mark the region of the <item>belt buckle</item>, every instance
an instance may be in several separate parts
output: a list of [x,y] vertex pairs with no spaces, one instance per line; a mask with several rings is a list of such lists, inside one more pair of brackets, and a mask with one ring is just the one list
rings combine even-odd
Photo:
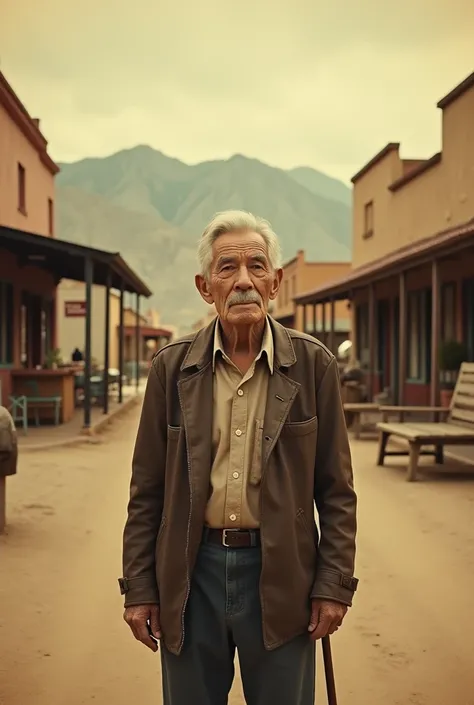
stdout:
[[234,529],[229,529],[227,528],[222,530],[222,545],[227,548],[230,548],[230,546],[227,542],[227,537],[229,532],[235,532],[238,530]]

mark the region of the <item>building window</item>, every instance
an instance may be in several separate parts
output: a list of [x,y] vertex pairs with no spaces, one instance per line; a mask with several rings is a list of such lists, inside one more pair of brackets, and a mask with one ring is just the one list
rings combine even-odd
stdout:
[[456,314],[456,285],[453,281],[449,283],[444,284],[441,289],[441,337],[443,341],[451,341],[457,339],[455,322]]
[[13,287],[11,283],[0,281],[0,365],[9,365],[13,364],[13,350],[14,306]]
[[364,230],[363,237],[368,238],[372,237],[374,229],[373,214],[373,201],[369,201],[371,202],[366,203],[364,207]]
[[429,343],[431,332],[431,321],[430,308],[426,291],[416,291],[410,293],[407,298],[407,331],[408,335],[407,358],[407,376],[410,381],[426,382],[429,377],[429,370],[430,362],[428,358],[430,354],[430,347]]
[[18,162],[18,209],[22,214],[26,215],[26,174],[24,166]]
[[369,307],[367,303],[356,306],[356,337],[357,359],[362,369],[368,369],[370,364],[369,326]]
[[48,232],[50,236],[54,236],[54,208],[53,201],[52,199],[48,199]]

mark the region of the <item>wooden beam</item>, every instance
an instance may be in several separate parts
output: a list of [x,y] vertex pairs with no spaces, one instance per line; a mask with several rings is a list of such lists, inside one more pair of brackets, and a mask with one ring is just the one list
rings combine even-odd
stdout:
[[315,338],[319,337],[317,335],[317,308],[316,304],[313,304],[312,310],[313,314],[313,335]]
[[375,294],[374,285],[372,282],[369,286],[369,326],[368,324],[369,332],[369,376],[367,388],[368,388],[368,399],[369,403],[372,402],[374,390],[374,384],[373,384],[375,368]]
[[91,384],[92,362],[92,293],[94,269],[94,264],[91,257],[87,256],[84,261],[85,270],[84,274],[86,298],[85,331],[84,375],[84,399],[83,408],[84,416],[83,425],[85,429],[90,428],[91,422]]
[[431,372],[430,401],[433,408],[439,404],[439,351],[441,318],[440,282],[439,273],[438,262],[436,259],[432,261],[431,274],[432,301],[431,314]]
[[104,363],[103,386],[103,413],[108,415],[109,405],[109,378],[110,356],[110,300],[111,278],[110,267],[107,271],[107,275],[105,291],[105,320],[104,343]]
[[330,330],[329,341],[328,346],[331,352],[336,353],[335,349],[335,303],[334,299],[331,299],[330,304]]
[[325,302],[321,302],[321,334],[320,338],[322,342],[326,345],[326,309]]
[[407,303],[406,280],[406,273],[402,271],[399,275],[399,324],[398,328],[399,338],[398,343],[399,347],[398,360],[399,365],[398,376],[398,405],[404,405],[404,395],[406,375],[407,351]]

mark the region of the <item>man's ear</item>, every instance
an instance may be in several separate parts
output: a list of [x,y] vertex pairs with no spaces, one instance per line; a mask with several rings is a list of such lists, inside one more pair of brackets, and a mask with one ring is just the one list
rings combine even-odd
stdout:
[[272,288],[270,292],[270,297],[269,295],[270,300],[274,300],[277,296],[278,292],[280,288],[283,277],[283,269],[282,268],[275,270],[273,285],[272,283]]
[[197,274],[195,277],[195,285],[200,295],[205,302],[209,304],[214,304],[214,299],[209,289],[207,280],[201,275]]

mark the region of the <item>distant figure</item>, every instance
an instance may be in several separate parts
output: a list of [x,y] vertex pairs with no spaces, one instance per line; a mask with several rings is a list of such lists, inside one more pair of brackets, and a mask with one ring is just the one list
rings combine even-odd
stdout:
[[81,351],[76,347],[73,352],[72,355],[72,361],[75,362],[83,362],[84,358],[84,357]]
[[[268,222],[249,213],[233,211],[218,214],[205,229],[198,248],[200,268],[195,281],[202,299],[216,308],[218,317],[202,330],[165,346],[155,355],[149,374],[133,459],[131,489],[123,547],[123,578],[118,582],[125,597],[125,619],[136,638],[155,652],[161,639],[163,705],[226,705],[234,676],[234,659],[237,650],[247,705],[313,705],[315,682],[315,641],[335,632],[341,625],[359,582],[353,575],[356,531],[356,499],[336,358],[321,342],[301,332],[287,329],[268,315],[269,303],[276,298],[282,278],[280,243]],[[315,522],[315,504],[319,515],[321,538]]]

